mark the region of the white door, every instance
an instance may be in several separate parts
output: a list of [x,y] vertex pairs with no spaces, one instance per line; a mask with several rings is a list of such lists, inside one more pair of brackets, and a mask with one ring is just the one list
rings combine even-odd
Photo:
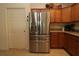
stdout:
[[25,9],[21,8],[10,8],[8,9],[7,10],[7,18],[8,26],[9,40],[9,48],[14,48],[21,49],[25,49],[26,47],[26,38],[24,38],[28,36],[25,36],[26,32],[25,34],[26,28],[26,18]]

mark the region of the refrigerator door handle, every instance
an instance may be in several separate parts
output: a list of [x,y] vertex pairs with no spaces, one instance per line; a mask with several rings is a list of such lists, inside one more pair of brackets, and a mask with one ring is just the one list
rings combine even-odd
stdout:
[[29,29],[31,32],[31,26],[32,22],[31,19],[32,21],[31,12],[29,12],[29,16],[27,16],[28,19],[27,20],[29,23]]

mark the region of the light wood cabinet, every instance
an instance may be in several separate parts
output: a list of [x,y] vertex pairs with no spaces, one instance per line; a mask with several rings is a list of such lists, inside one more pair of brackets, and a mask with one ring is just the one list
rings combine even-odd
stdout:
[[50,21],[51,23],[55,21],[55,10],[53,9],[51,10],[50,11]]
[[71,22],[72,21],[71,18],[71,7],[65,7],[67,8],[57,9],[51,9],[50,12],[50,22],[53,23],[53,22],[56,23],[54,22],[58,23],[67,22]]
[[50,35],[50,48],[58,48],[58,36],[57,32],[51,32]]
[[50,47],[53,48],[63,48],[64,46],[64,38],[63,34],[65,33],[61,32],[51,32],[50,35]]
[[64,47],[67,51],[68,50],[68,46],[69,42],[68,39],[69,37],[67,33],[64,33]]
[[64,48],[64,33],[63,32],[59,32],[58,35],[58,42],[59,48]]
[[76,4],[72,6],[72,21],[79,21],[79,4]]
[[53,48],[63,48],[69,53],[71,54],[69,55],[75,56],[79,56],[79,37],[68,33],[60,32],[51,32],[50,35],[50,47]]
[[65,7],[67,8],[63,8],[62,11],[62,22],[71,22],[71,7]]
[[61,22],[61,18],[62,20],[61,15],[61,9],[51,9],[50,12],[50,21],[51,23],[56,22]]
[[55,22],[62,22],[61,10],[62,9],[55,9]]
[[79,21],[79,4],[77,3],[78,4],[74,4],[74,5],[70,7],[66,7],[61,9],[51,9],[50,12],[50,22],[52,23],[55,22],[53,23],[57,22],[55,23],[63,22],[61,23],[66,22],[68,22]]
[[76,50],[75,48],[76,53],[76,56],[79,56],[79,41],[75,43],[76,45]]
[[71,7],[71,17],[72,21],[75,21],[75,15],[76,17],[75,12],[75,5]]
[[64,36],[64,47],[67,51],[68,52],[72,55],[75,56],[79,56],[79,37],[77,36],[75,36],[71,34],[65,33]]

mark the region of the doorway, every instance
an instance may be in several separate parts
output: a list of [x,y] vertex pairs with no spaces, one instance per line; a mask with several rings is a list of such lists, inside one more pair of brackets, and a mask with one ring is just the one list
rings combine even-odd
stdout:
[[9,43],[9,48],[23,49],[26,49],[26,39],[27,41],[26,34],[26,30],[29,29],[25,27],[27,27],[26,22],[27,24],[26,19],[26,13],[24,8],[8,8],[7,11],[7,20],[8,34],[8,43],[9,41],[8,45]]

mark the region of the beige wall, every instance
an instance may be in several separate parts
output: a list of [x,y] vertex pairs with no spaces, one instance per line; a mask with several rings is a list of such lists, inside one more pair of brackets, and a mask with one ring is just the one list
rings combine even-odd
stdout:
[[31,3],[31,8],[45,8],[45,4],[47,3]]

